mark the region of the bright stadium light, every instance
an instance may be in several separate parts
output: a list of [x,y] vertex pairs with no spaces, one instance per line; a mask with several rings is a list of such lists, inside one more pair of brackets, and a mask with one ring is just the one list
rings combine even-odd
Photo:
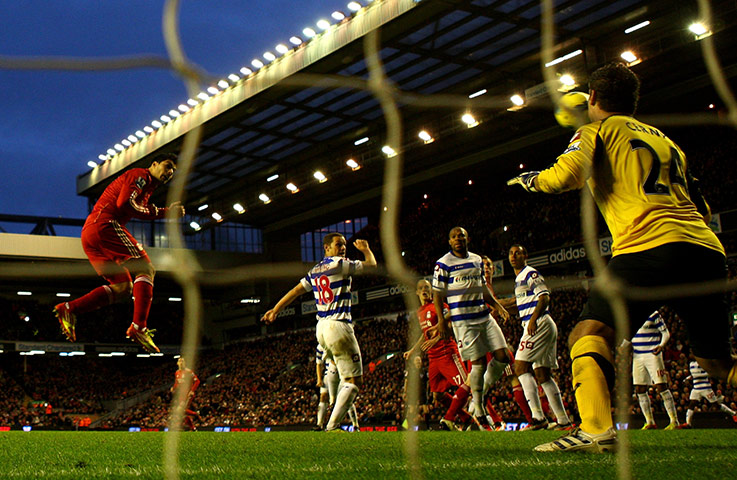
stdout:
[[291,182],[287,184],[286,187],[292,194],[298,193],[299,192],[299,188],[293,183],[291,183]]
[[233,209],[239,214],[241,214],[245,212],[246,210],[240,203],[236,203],[233,205]]
[[381,150],[385,155],[390,158],[395,156],[398,154],[397,153],[392,147],[388,145],[384,145]]
[[146,134],[145,135],[144,131],[138,130],[135,133],[135,135],[140,139],[141,139],[145,138]]
[[279,178],[279,174],[275,174],[268,177],[266,178],[267,182],[271,182]]
[[173,302],[181,302],[182,300],[182,298],[180,297],[170,297],[169,296],[168,301]]
[[316,36],[316,34],[315,30],[309,27],[303,29],[303,33],[307,38],[311,38]]
[[128,147],[132,145],[132,143],[126,138],[121,141],[121,144],[126,147]]
[[343,12],[335,10],[331,15],[334,20],[339,21],[341,21],[346,18],[346,16]]
[[521,95],[517,94],[515,94],[510,97],[510,101],[516,106],[520,106],[524,105],[524,100]]
[[125,148],[120,144],[119,143],[114,145],[115,150],[119,151],[117,152],[122,152]]
[[461,118],[461,120],[469,127],[467,128],[472,128],[478,125],[480,123],[469,113],[465,113]]
[[107,159],[107,155],[100,154],[99,156],[98,154],[98,159],[102,161],[108,160]]
[[162,115],[160,118],[160,119],[163,123],[167,123],[172,121],[172,120],[169,116],[165,115]]
[[211,97],[205,92],[200,92],[197,96],[200,100],[205,101],[209,99]]
[[91,160],[87,162],[87,165],[91,168],[95,169],[98,165],[97,163]]
[[181,115],[179,111],[173,109],[168,112],[168,113],[172,118],[176,118]]
[[223,217],[217,212],[213,212],[211,215],[213,219],[217,222],[221,222],[223,221]]
[[60,297],[65,298],[71,297],[71,294],[69,293],[65,293],[59,292],[61,293],[56,293],[56,297]]
[[323,183],[327,181],[327,177],[320,171],[318,170],[313,173],[313,177],[319,181],[319,183]]
[[426,144],[432,143],[435,139],[428,132],[424,130],[423,130],[418,133],[418,137]]
[[156,129],[160,128],[164,125],[158,120],[155,120],[151,122],[151,126]]
[[263,67],[264,65],[264,64],[261,60],[257,59],[253,59],[251,62],[251,63],[255,68],[259,69]]
[[628,65],[632,65],[636,63],[639,63],[638,58],[634,52],[627,50],[629,51],[625,51],[620,54],[621,58],[626,61]]
[[193,230],[198,231],[202,228],[201,227],[197,222],[193,221],[188,225],[193,229]]
[[149,134],[154,132],[154,129],[150,126],[145,126],[143,129],[144,132],[149,133]]
[[650,25],[651,21],[647,20],[630,27],[624,30],[624,33],[627,34],[631,33],[635,31]]
[[688,27],[691,32],[698,36],[700,36],[705,34],[709,31],[708,29],[703,23],[699,22],[694,22],[696,23],[693,23]]
[[354,159],[349,159],[346,161],[346,165],[354,171],[359,170],[361,167],[361,165],[357,163]]
[[115,156],[117,152],[116,151],[112,149],[108,149],[107,151],[108,155],[113,156]]
[[212,86],[211,86],[207,88],[207,92],[212,95],[215,95],[219,93],[219,91],[216,87]]
[[139,139],[134,135],[132,134],[127,137],[127,139],[132,143],[134,143],[138,141]]
[[354,145],[356,146],[360,145],[369,141],[369,137],[363,137],[359,139],[355,141],[354,140]]
[[351,1],[351,2],[347,4],[347,8],[353,12],[355,12],[361,9],[362,7],[359,3],[355,1]]
[[246,67],[242,67],[240,70],[240,73],[245,76],[252,74],[253,72],[250,68]]
[[184,104],[181,104],[177,107],[180,112],[185,113],[190,110],[190,107],[188,105]]
[[583,50],[579,49],[562,56],[557,58],[552,61],[545,64],[546,68],[557,64],[567,60],[571,58],[573,58],[583,53]]
[[240,78],[237,74],[232,73],[228,75],[228,79],[232,82],[234,83],[241,79]]
[[267,204],[271,202],[271,200],[268,195],[264,194],[266,193],[262,193],[259,195],[259,199],[265,204]]
[[487,89],[483,89],[469,95],[468,98],[471,99],[472,99],[485,94],[487,93]]
[[197,106],[199,103],[198,101],[192,98],[191,98],[187,100],[187,104],[193,107]]
[[575,79],[569,74],[563,74],[559,79],[560,82],[565,86],[574,86],[575,84]]
[[285,54],[289,51],[289,47],[283,44],[278,44],[277,46],[276,44],[275,50],[280,54]]
[[225,80],[220,80],[217,85],[222,89],[225,89],[229,87],[231,85]]
[[330,22],[324,19],[321,19],[316,22],[316,26],[322,30],[327,30],[330,26],[331,25]]
[[292,36],[289,40],[293,45],[298,46],[302,44],[303,42],[303,41],[300,37],[296,36]]
[[263,53],[263,58],[270,62],[275,60],[276,58],[276,57],[272,52],[268,51],[267,51]]
[[32,294],[32,292],[28,291],[18,291],[17,294],[19,296],[31,296]]
[[208,204],[201,204],[197,209],[198,211],[202,211],[206,210],[209,206]]

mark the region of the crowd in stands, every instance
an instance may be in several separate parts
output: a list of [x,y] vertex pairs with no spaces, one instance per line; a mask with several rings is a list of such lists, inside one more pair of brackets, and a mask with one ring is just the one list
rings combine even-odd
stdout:
[[[125,398],[152,388],[160,387],[148,400],[104,418],[103,429],[134,425],[162,429],[167,423],[171,396],[169,390],[176,366],[169,356],[164,360],[130,359],[19,357],[6,354],[0,360],[0,425],[24,425],[69,426],[68,414],[106,414],[105,401]],[[511,243],[523,243],[531,253],[581,241],[578,192],[548,198],[506,188],[502,179],[486,179],[452,192],[434,191],[421,203],[406,206],[400,228],[404,259],[413,270],[422,275],[431,274],[434,262],[448,250],[447,233],[455,225],[465,226],[471,235],[470,250],[490,255],[494,259],[504,258]],[[315,343],[313,327],[232,343],[220,350],[213,348],[204,350],[195,368],[203,383],[196,394],[194,408],[200,410],[200,427],[224,426],[314,424],[317,401],[314,355]],[[402,392],[405,368],[401,353],[408,348],[408,323],[416,320],[406,312],[400,295],[387,300],[355,305],[356,331],[365,364],[364,384],[356,404],[362,422],[402,422],[405,407]],[[737,145],[737,138],[727,136],[715,143],[707,130],[666,132],[686,151],[693,174],[700,178],[707,198],[714,212],[733,210],[737,177],[732,169],[719,168]],[[0,299],[0,338],[9,340],[62,341],[51,306],[32,300]],[[566,340],[587,296],[584,289],[553,289],[551,313],[559,328],[559,370],[555,373],[568,411],[576,416]],[[682,322],[669,310],[662,311],[672,336],[665,353],[671,388],[682,420],[688,401],[688,345]],[[79,316],[78,341],[121,344],[131,317],[132,303],[116,305]],[[157,344],[178,344],[182,333],[182,306],[159,301],[152,306],[152,328],[157,328]],[[522,417],[507,381],[503,380],[490,391],[498,412],[507,419]],[[381,244],[378,227],[370,225],[361,231],[381,261]],[[511,346],[515,347],[522,331],[514,317],[502,327]],[[355,278],[354,290],[385,284],[387,279],[380,275]],[[714,390],[726,396],[725,404],[737,410],[737,393],[714,381]],[[729,255],[737,246],[737,236],[730,232],[722,236]],[[435,426],[443,411],[431,407],[426,421]],[[652,391],[654,412],[662,411],[662,404]],[[729,294],[731,308],[737,307],[737,291]],[[376,361],[386,353],[395,353],[394,358]],[[633,400],[631,411],[639,414],[637,402]],[[350,257],[362,258],[350,249]],[[734,264],[729,272],[734,283]],[[602,221],[599,233],[606,234]],[[629,368],[624,361],[619,368]]]

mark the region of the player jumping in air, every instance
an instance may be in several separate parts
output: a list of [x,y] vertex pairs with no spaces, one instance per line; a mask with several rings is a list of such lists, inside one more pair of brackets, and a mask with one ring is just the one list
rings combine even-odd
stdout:
[[[664,429],[669,430],[677,429],[679,425],[675,403],[673,396],[667,385],[667,377],[662,352],[670,337],[669,332],[660,313],[656,310],[639,329],[631,341],[632,353],[632,376],[634,388],[643,414],[646,420],[643,429],[658,429],[652,413],[650,398],[647,391],[649,385],[654,384],[662,400],[670,419],[670,424]],[[623,340],[623,347],[627,346],[630,342]]]
[[175,382],[169,391],[173,393],[182,383],[189,382],[189,389],[182,406],[184,413],[184,422],[192,432],[196,429],[193,418],[201,419],[199,413],[190,408],[196,391],[200,384],[200,380],[192,369],[187,368],[184,357],[180,357],[177,361],[177,365],[178,369],[175,373]]
[[557,326],[548,311],[550,300],[549,290],[543,278],[537,270],[527,264],[527,250],[521,245],[513,245],[508,252],[509,261],[516,275],[515,282],[515,298],[501,301],[504,307],[517,309],[524,330],[515,356],[515,371],[531,410],[532,421],[527,428],[533,430],[546,428],[548,423],[543,412],[541,401],[538,391],[538,382],[544,391],[556,418],[555,430],[572,430],[572,424],[565,410],[558,385],[551,375],[551,370],[558,368],[557,357]]
[[[462,360],[472,363],[469,378],[469,383],[475,407],[472,413],[480,423],[487,423],[483,399],[484,378],[487,367],[486,353],[492,352],[494,359],[487,364],[490,371],[489,381],[492,385],[501,377],[510,361],[506,340],[500,328],[490,313],[487,303],[495,309],[503,319],[507,320],[509,316],[507,312],[491,293],[485,283],[483,262],[480,256],[468,251],[468,234],[464,228],[454,227],[449,234],[450,251],[436,262],[433,279],[433,300],[438,320],[436,331],[442,340],[450,338],[449,321],[452,326]],[[450,312],[449,316],[445,311],[444,307],[446,299]]]
[[[606,272],[626,284],[625,293],[645,287],[698,283],[713,284],[715,293],[668,299],[626,300],[631,330],[624,335],[631,338],[651,312],[666,302],[684,321],[696,360],[711,375],[737,386],[737,367],[730,357],[730,328],[721,291],[726,281],[726,260],[724,248],[707,223],[710,216],[709,208],[688,168],[685,156],[678,146],[659,130],[634,118],[639,96],[639,78],[622,63],[611,63],[594,71],[589,78],[588,114],[592,123],[580,127],[555,165],[541,172],[525,172],[507,183],[520,185],[530,192],[559,193],[588,186],[613,237],[612,256]],[[616,449],[617,435],[613,427],[610,392],[614,381],[613,349],[615,334],[614,315],[606,294],[596,284],[569,338],[574,390],[581,419],[581,427],[561,439],[536,447],[536,451],[610,451]],[[691,268],[683,269],[684,258]]]
[[127,171],[115,179],[103,192],[83,226],[81,238],[83,248],[96,272],[110,283],[95,289],[80,298],[56,305],[54,312],[60,323],[62,332],[69,341],[76,341],[76,315],[94,310],[134,297],[134,309],[132,322],[126,333],[127,337],[141,345],[147,352],[160,352],[152,338],[154,330],[147,329],[147,321],[153,293],[154,268],[145,250],[125,228],[125,224],[132,218],[148,220],[165,218],[168,210],[174,210],[177,217],[184,217],[184,208],[178,201],[166,208],[159,208],[149,202],[150,196],[158,186],[170,181],[176,169],[176,154],[166,154],[157,156],[148,168],[135,168]]
[[366,267],[376,267],[376,260],[366,240],[355,240],[354,245],[365,257],[364,261],[346,259],[346,238],[338,233],[329,233],[323,239],[325,258],[311,269],[301,281],[278,301],[276,305],[264,314],[261,320],[267,324],[273,323],[280,311],[304,293],[313,292],[317,306],[317,320],[316,337],[326,354],[336,365],[343,383],[336,397],[336,401],[325,431],[340,430],[340,424],[354,401],[362,384],[362,363],[360,349],[354,333],[351,315],[351,275],[360,272]]
[[[438,321],[433,302],[432,286],[429,281],[422,279],[417,282],[416,293],[421,305],[416,314],[422,330],[422,335],[409,351],[404,353],[404,359],[413,358],[420,350],[427,354],[429,364],[428,373],[430,390],[433,394],[433,400],[436,405],[444,405],[446,412],[444,418],[440,420],[440,428],[446,430],[455,430],[459,428],[454,424],[457,415],[467,403],[470,389],[466,383],[467,373],[459,354],[457,344],[451,339],[442,339],[434,333]],[[455,395],[450,395],[447,390],[456,387]],[[443,309],[448,310],[448,306],[444,305]]]

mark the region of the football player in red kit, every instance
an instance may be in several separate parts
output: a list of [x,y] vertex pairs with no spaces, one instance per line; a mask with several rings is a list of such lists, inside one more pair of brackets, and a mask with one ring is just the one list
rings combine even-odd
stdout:
[[[178,369],[175,374],[175,381],[170,390],[173,394],[182,382],[189,381],[191,382],[189,388],[183,407],[184,409],[184,422],[190,430],[196,430],[193,419],[195,418],[200,419],[199,413],[190,408],[196,390],[200,384],[200,380],[199,379],[192,369],[186,368],[186,363],[184,357],[180,357],[177,361]],[[188,376],[192,380],[187,380]]]
[[[466,405],[470,391],[466,383],[467,373],[459,354],[457,346],[453,339],[443,340],[435,334],[434,328],[438,321],[433,302],[432,286],[429,281],[423,279],[418,281],[416,292],[421,304],[417,314],[423,334],[411,349],[404,354],[405,360],[417,353],[418,348],[426,353],[429,361],[428,376],[429,385],[436,404],[445,406],[448,410],[445,416],[441,421],[441,428],[447,430],[453,430],[457,428],[453,422],[460,411],[463,418],[468,419],[468,415],[463,413],[461,409]],[[456,394],[452,396],[447,392],[452,387],[457,387]]]
[[174,210],[176,217],[184,216],[184,207],[177,201],[167,208],[159,208],[149,202],[150,196],[157,187],[171,179],[176,169],[176,154],[166,154],[157,156],[148,168],[136,168],[128,170],[116,178],[103,192],[83,226],[81,238],[83,248],[96,272],[110,283],[99,287],[80,298],[56,305],[54,312],[60,323],[62,332],[70,342],[76,340],[76,315],[94,310],[134,296],[134,310],[132,323],[126,333],[127,337],[138,343],[148,352],[160,352],[152,339],[153,330],[148,330],[147,323],[153,292],[154,267],[144,249],[124,227],[131,218],[149,220],[165,218],[168,210]]

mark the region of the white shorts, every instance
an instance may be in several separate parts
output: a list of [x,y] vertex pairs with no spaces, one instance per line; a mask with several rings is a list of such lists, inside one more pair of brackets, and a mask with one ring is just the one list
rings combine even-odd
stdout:
[[495,320],[490,315],[487,321],[477,324],[468,324],[461,322],[455,322],[452,324],[460,355],[462,360],[467,361],[472,361],[484,357],[488,353],[507,348],[507,343],[503,333]]
[[537,329],[534,336],[530,336],[527,332],[526,326],[523,327],[523,333],[517,350],[515,354],[515,360],[520,360],[526,362],[531,363],[533,370],[537,368],[544,367],[554,369],[558,369],[557,354],[557,343],[558,333],[556,324],[547,313],[537,319]]
[[632,365],[632,376],[634,385],[640,385],[663,384],[667,383],[666,372],[663,359],[662,354],[655,355],[650,352],[645,354],[633,354]]
[[357,377],[362,375],[362,360],[359,346],[355,336],[352,324],[333,320],[321,320],[317,323],[316,334],[317,340],[323,348],[327,358],[332,359],[337,368],[341,379]]
[[700,401],[698,400],[704,399],[711,403],[717,403],[717,397],[713,390],[714,389],[706,389],[700,390],[692,389],[690,393],[689,400]]

